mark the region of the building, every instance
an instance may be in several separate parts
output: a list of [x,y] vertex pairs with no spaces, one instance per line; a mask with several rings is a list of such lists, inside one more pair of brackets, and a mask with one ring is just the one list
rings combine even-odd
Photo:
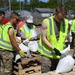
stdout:
[[34,21],[38,22],[36,21],[41,21],[45,18],[49,16],[53,15],[54,9],[44,8],[36,8],[31,12],[34,18],[36,19]]

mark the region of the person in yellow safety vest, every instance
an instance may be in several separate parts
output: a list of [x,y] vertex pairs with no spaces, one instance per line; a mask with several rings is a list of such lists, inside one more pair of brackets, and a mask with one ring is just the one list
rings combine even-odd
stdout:
[[27,39],[31,39],[31,35],[34,28],[35,30],[35,26],[33,24],[33,16],[32,15],[28,15],[26,19],[26,21],[25,25],[23,25],[20,29],[21,33],[19,34],[21,34],[21,38],[24,40]]
[[1,63],[0,66],[1,70],[0,71],[0,75],[12,75],[13,71],[13,67],[12,69],[13,65],[13,61],[14,53],[15,50],[19,52],[20,56],[22,57],[26,56],[24,55],[24,51],[21,50],[18,45],[16,41],[16,33],[14,31],[13,25],[17,23],[20,17],[20,15],[18,13],[14,12],[12,12],[10,16],[10,21],[7,23],[6,24],[3,28],[2,32],[0,36],[0,57],[2,61],[3,62],[0,62]]
[[16,29],[17,29],[17,36],[20,36],[20,29],[26,22],[26,18],[23,19],[23,20],[19,22]]
[[64,5],[59,5],[56,9],[53,16],[47,18],[43,20],[42,24],[41,31],[42,32],[40,36],[39,45],[38,51],[41,55],[42,56],[41,61],[41,67],[42,73],[55,70],[61,55],[60,51],[62,51],[64,49],[65,45],[64,43],[68,33],[68,21],[65,17],[67,13],[67,11]]
[[2,22],[3,18],[4,20],[5,12],[4,11],[0,11],[0,33],[1,33],[3,25],[4,25]]
[[74,49],[74,45],[75,33],[75,16],[74,19],[72,21],[71,29],[72,37],[71,48],[72,49]]

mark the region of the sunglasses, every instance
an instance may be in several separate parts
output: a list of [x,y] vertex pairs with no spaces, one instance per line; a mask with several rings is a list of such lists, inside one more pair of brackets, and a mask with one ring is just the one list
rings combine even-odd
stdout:
[[14,18],[15,18],[18,23],[19,20],[19,18],[18,20],[15,16]]

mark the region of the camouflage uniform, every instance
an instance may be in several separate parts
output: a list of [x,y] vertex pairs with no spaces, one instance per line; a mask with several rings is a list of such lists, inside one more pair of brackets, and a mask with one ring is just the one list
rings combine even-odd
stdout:
[[12,75],[12,70],[13,58],[13,53],[12,52],[1,49],[0,50],[0,75]]
[[59,59],[53,59],[43,56],[42,55],[41,64],[41,69],[42,73],[46,73],[46,72],[55,70],[58,63]]

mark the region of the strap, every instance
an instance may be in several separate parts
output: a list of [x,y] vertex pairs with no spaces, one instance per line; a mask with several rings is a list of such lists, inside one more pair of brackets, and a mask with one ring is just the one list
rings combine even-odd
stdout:
[[39,47],[42,51],[43,49],[43,52],[50,56],[51,55],[55,55],[55,53],[53,52],[48,51],[43,48],[43,47],[38,44]]
[[52,35],[52,19],[50,18],[48,18],[50,25],[50,35]]
[[65,32],[65,20],[63,20],[63,32]]

